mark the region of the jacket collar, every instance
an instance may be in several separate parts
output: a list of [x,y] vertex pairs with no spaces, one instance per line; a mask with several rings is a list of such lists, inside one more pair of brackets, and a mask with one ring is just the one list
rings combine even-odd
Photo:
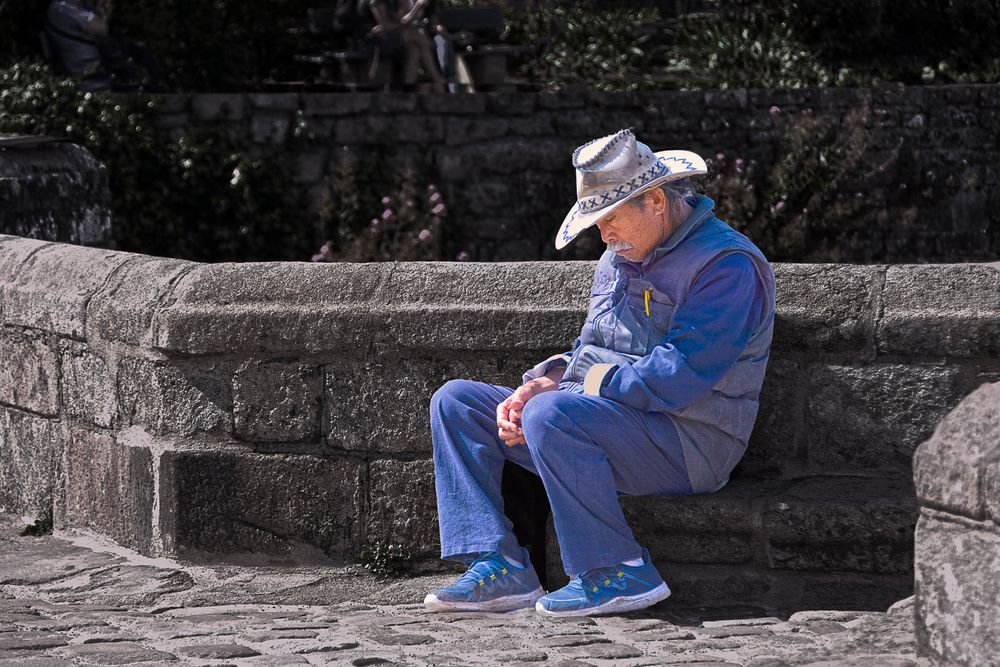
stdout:
[[656,247],[638,264],[627,259],[616,253],[612,257],[612,264],[616,266],[622,263],[627,263],[631,265],[644,268],[663,254],[667,253],[679,244],[694,230],[714,216],[714,200],[705,195],[697,195],[694,201],[688,201],[693,204],[693,209],[689,215],[660,245]]

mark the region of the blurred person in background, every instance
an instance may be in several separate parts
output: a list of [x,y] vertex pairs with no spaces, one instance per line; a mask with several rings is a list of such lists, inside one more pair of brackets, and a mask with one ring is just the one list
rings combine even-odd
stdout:
[[150,52],[141,45],[118,38],[110,33],[111,18],[114,10],[113,0],[51,0],[44,21],[44,33],[57,65],[68,75],[79,81],[104,82],[111,90],[158,90],[161,77],[159,70]]

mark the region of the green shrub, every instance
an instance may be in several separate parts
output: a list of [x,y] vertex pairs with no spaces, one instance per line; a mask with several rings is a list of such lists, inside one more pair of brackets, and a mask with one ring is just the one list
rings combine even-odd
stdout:
[[282,150],[273,147],[257,151],[245,137],[233,137],[223,129],[197,128],[174,140],[151,124],[156,98],[77,91],[71,81],[55,76],[46,65],[20,61],[0,71],[0,132],[19,134],[44,134],[67,138],[87,148],[108,168],[112,200],[114,238],[118,249],[200,261],[301,259],[317,242],[315,233],[300,218],[297,202],[290,199],[292,166]]
[[675,42],[667,63],[667,70],[682,81],[681,87],[688,89],[719,88],[793,88],[823,86],[830,82],[830,75],[807,46],[797,36],[789,20],[789,14],[794,10],[788,7],[772,8],[764,5],[726,3],[717,12],[687,15],[678,20],[672,30]]
[[871,224],[871,216],[864,216],[865,204],[859,193],[844,193],[846,188],[892,166],[898,154],[893,151],[880,165],[866,165],[862,159],[874,139],[875,130],[866,127],[869,114],[867,103],[862,103],[847,114],[841,124],[831,123],[807,111],[788,117],[775,107],[772,113],[782,132],[774,159],[766,171],[757,160],[719,154],[710,160],[709,171],[713,175],[703,190],[717,202],[720,218],[753,239],[771,261],[832,262],[881,253],[884,249],[882,230]]
[[[657,57],[652,33],[646,27],[656,27],[660,19],[657,10],[612,8],[597,12],[590,2],[565,4],[546,4],[533,11],[508,9],[502,39],[512,44],[527,45],[547,44],[537,55],[527,58],[516,71],[533,85],[546,90],[557,90],[573,84],[596,90],[632,90],[651,87],[653,83],[652,66]],[[550,36],[550,27],[556,32]]]

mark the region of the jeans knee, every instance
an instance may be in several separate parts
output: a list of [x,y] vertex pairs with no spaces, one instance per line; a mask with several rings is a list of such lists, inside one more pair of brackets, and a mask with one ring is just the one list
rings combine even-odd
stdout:
[[540,435],[544,430],[547,424],[559,423],[566,412],[567,405],[573,400],[566,392],[554,391],[548,391],[537,395],[528,400],[524,407],[521,417],[521,422],[526,438],[530,445],[532,439],[539,441],[538,437],[532,438],[533,435]]
[[453,379],[448,381],[434,392],[431,399],[431,410],[432,414],[439,413],[448,413],[463,404],[462,398],[469,395],[474,382],[466,379]]

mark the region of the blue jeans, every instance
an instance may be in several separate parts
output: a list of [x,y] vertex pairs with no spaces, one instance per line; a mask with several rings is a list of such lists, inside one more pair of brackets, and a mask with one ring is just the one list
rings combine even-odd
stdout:
[[436,391],[430,405],[433,451],[442,558],[459,560],[464,556],[497,550],[512,556],[522,553],[503,508],[500,477],[506,459],[540,476],[549,499],[565,571],[570,575],[640,557],[641,549],[626,522],[619,501],[619,495],[678,495],[691,493],[680,442],[669,415],[638,410],[606,399],[562,390],[537,394],[524,405],[521,424],[527,444],[509,447],[499,438],[496,420],[496,406],[514,392],[512,388],[466,380],[451,380]]

